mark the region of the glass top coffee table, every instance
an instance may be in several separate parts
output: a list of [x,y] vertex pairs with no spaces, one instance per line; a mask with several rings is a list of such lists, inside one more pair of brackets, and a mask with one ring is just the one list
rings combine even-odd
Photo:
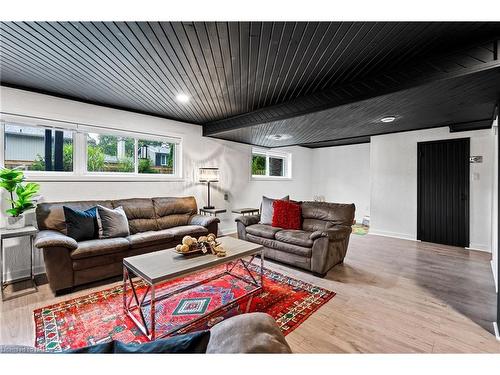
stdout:
[[[141,331],[150,341],[173,334],[183,328],[216,313],[222,309],[239,302],[263,290],[263,271],[264,261],[263,246],[231,237],[222,237],[217,239],[227,252],[225,258],[210,254],[200,254],[187,256],[176,253],[173,249],[169,249],[131,257],[123,258],[123,306],[125,314],[130,317]],[[242,295],[182,325],[168,331],[157,334],[156,329],[156,305],[160,301],[216,279],[229,275],[236,278],[253,287]],[[199,280],[193,283],[162,294],[156,292],[156,287],[162,283],[222,265],[226,265],[220,273],[212,274],[209,279]],[[260,254],[260,266],[257,272],[252,270],[249,266],[257,254]],[[145,291],[137,287],[139,281],[146,285]],[[237,273],[233,271],[237,265],[243,272]]]

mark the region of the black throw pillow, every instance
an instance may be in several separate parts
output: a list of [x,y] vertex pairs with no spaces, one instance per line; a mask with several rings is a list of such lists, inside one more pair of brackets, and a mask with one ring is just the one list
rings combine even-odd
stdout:
[[63,206],[67,231],[67,235],[77,241],[84,241],[98,238],[97,208],[96,206],[84,211],[75,209],[65,206]]

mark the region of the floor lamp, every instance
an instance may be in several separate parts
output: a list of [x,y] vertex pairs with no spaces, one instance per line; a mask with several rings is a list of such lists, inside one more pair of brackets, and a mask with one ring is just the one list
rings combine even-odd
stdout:
[[202,208],[207,209],[214,209],[215,207],[211,205],[210,198],[210,183],[213,182],[218,182],[219,180],[219,169],[217,168],[200,168],[199,171],[199,181],[202,182],[207,182],[208,190],[208,196],[207,205]]

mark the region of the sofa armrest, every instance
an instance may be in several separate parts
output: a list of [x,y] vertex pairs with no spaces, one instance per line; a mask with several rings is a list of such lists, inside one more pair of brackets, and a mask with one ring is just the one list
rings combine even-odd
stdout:
[[38,248],[62,247],[70,250],[74,250],[78,248],[78,244],[76,240],[57,231],[49,230],[43,230],[38,233],[35,239],[34,246]]
[[320,231],[319,230],[314,232],[310,234],[310,239],[314,241],[315,240],[322,237],[327,237],[331,241],[342,240],[349,236],[353,229],[349,226],[341,225],[337,225],[329,229]]
[[196,214],[190,217],[189,224],[194,225],[198,225],[202,226],[207,227],[214,223],[220,223],[220,219],[216,217],[213,216],[201,215]]
[[245,226],[253,225],[254,224],[258,224],[260,220],[260,214],[256,215],[246,215],[238,216],[235,220],[236,222],[240,222],[241,223]]

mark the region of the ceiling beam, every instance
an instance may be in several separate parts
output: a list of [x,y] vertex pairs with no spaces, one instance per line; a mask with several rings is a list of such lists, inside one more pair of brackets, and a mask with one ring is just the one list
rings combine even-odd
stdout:
[[498,38],[451,53],[437,57],[427,59],[398,71],[391,72],[368,79],[334,87],[280,104],[264,108],[244,114],[208,123],[203,125],[203,135],[209,136],[228,131],[271,122],[283,120],[348,104],[424,85],[433,82],[465,76],[487,70],[500,68],[500,60],[498,60]]

